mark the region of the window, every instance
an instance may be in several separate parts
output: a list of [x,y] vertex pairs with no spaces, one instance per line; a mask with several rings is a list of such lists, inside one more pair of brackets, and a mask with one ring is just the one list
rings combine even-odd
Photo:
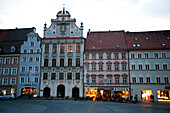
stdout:
[[2,73],[2,68],[0,68],[0,76]]
[[149,57],[148,53],[145,53],[145,58],[149,58]]
[[18,58],[13,58],[12,63],[13,64],[18,64]]
[[31,83],[31,80],[29,76],[27,79],[27,83]]
[[8,78],[2,78],[2,83],[3,85],[7,85],[8,83]]
[[112,77],[107,77],[107,83],[112,83]]
[[162,53],[162,58],[166,58],[166,53]]
[[89,54],[85,54],[85,58],[86,60],[89,59]]
[[150,77],[146,77],[146,83],[150,83]]
[[33,49],[30,49],[30,53],[33,53]]
[[32,62],[33,61],[33,57],[29,57],[29,62]]
[[126,53],[122,53],[122,59],[126,59]]
[[76,52],[79,53],[80,53],[80,43],[77,43],[76,46]]
[[136,83],[136,77],[132,77],[132,83]]
[[127,77],[123,77],[123,82],[124,84],[127,83]]
[[55,80],[56,78],[56,73],[51,73],[51,80]]
[[59,80],[64,80],[64,73],[59,73]]
[[119,77],[115,77],[115,83],[118,84],[119,82]]
[[32,42],[31,41],[30,46],[34,46],[34,42]]
[[80,80],[80,73],[76,73],[76,80]]
[[158,53],[154,53],[154,58],[158,58]]
[[48,59],[44,59],[44,67],[48,67]]
[[26,57],[23,57],[22,60],[24,62],[26,62]]
[[115,71],[119,71],[119,64],[115,64],[114,67],[115,65]]
[[102,71],[103,69],[103,64],[99,64],[99,71]]
[[24,49],[24,53],[27,53],[27,51],[28,50]]
[[167,70],[167,64],[163,64],[163,70]]
[[35,72],[38,72],[39,71],[39,67],[37,66],[35,66]]
[[6,75],[10,74],[9,73],[9,68],[4,68],[3,74]]
[[35,77],[35,83],[38,83],[38,77]]
[[10,80],[10,84],[16,84],[16,78],[11,78]]
[[107,70],[110,71],[111,71],[111,64],[107,64]]
[[67,79],[70,80],[72,79],[72,73],[67,73]]
[[92,59],[96,59],[96,54],[92,54]]
[[125,71],[126,71],[126,66],[127,68],[126,64],[123,64],[122,66],[122,70]]
[[89,83],[89,77],[87,75],[86,79],[86,83]]
[[169,83],[168,78],[169,77],[164,77],[164,83]]
[[72,67],[72,59],[68,59],[68,66],[71,67]]
[[159,70],[159,64],[155,64],[155,69],[158,70]]
[[12,75],[16,75],[17,73],[17,68],[12,68],[11,73]]
[[131,54],[131,58],[135,58],[135,54]]
[[85,68],[88,72],[89,70],[89,64],[85,64],[86,67]]
[[103,83],[103,77],[99,77],[99,83]]
[[3,64],[3,58],[0,58],[0,64]]
[[139,82],[142,83],[143,83],[143,77],[139,77]]
[[49,44],[47,43],[45,43],[45,53],[48,53],[49,51]]
[[149,64],[146,64],[145,67],[146,70],[149,70]]
[[63,67],[64,67],[64,59],[60,59],[60,66]]
[[32,70],[32,66],[29,66],[28,68],[28,72],[31,72]]
[[138,65],[138,69],[141,70],[142,70],[142,65],[140,65],[142,64]]
[[157,84],[158,83],[162,83],[160,81],[160,77],[156,77]]
[[72,47],[72,43],[69,43],[68,46],[68,52],[71,53],[73,52]]
[[109,52],[107,55],[107,59],[111,59],[111,54]]
[[103,54],[99,54],[99,59],[103,59]]
[[23,78],[20,79],[22,84],[23,83],[25,82],[25,78],[21,77]]
[[138,55],[138,58],[142,58],[142,56],[140,52]]
[[95,71],[96,69],[96,64],[92,64],[92,71]]
[[92,83],[96,83],[96,77],[93,76],[92,79]]
[[135,65],[130,65],[132,66],[132,70],[135,70]]
[[80,66],[80,58],[76,58],[76,66]]
[[119,59],[119,54],[117,53],[113,54],[115,55],[115,59]]
[[25,70],[25,66],[22,66],[21,69],[22,73],[23,72],[27,71]]
[[65,51],[65,44],[63,43],[61,43],[60,48],[60,53],[64,53]]
[[43,80],[47,80],[48,78],[48,73],[43,73]]
[[5,64],[10,64],[10,58],[5,58]]
[[37,49],[37,53],[40,53],[40,49]]
[[39,61],[39,57],[36,57],[36,61]]
[[55,53],[57,52],[57,43],[53,43],[53,48],[52,52]]
[[56,59],[52,59],[52,67],[56,67]]

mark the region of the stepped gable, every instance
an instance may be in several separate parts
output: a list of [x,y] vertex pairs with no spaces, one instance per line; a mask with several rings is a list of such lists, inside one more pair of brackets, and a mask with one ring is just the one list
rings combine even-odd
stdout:
[[[35,30],[34,26],[33,28],[24,28],[18,29],[20,28],[12,29],[0,29],[0,54],[10,54],[14,53],[12,54],[20,53],[20,48],[23,43],[23,42],[27,40],[27,34]],[[15,48],[15,52],[11,52],[11,47],[14,46]]]
[[85,46],[85,51],[89,51],[102,50],[127,50],[127,48],[125,38],[125,33],[122,29],[122,31],[105,31],[101,32],[103,31],[99,32],[88,32],[88,33]]
[[145,50],[162,49],[170,49],[170,30],[165,30],[163,31],[154,31],[138,32],[126,32],[126,36],[127,44],[129,50]]

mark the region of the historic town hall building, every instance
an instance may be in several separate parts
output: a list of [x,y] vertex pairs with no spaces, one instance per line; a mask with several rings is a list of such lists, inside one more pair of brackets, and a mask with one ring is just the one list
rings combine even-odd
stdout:
[[84,47],[83,28],[83,24],[82,22],[80,28],[79,29],[76,25],[76,19],[71,19],[70,17],[70,13],[63,8],[63,11],[59,11],[56,16],[57,16],[57,18],[51,20],[51,24],[49,28],[46,27],[46,23],[44,26],[44,36],[42,40],[42,52],[41,73],[40,95],[41,96],[46,97],[50,96],[55,97],[76,97],[83,96],[83,57]]

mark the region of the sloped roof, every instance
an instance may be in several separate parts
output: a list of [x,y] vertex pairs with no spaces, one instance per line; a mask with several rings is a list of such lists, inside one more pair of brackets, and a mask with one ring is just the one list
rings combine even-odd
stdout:
[[126,34],[127,46],[129,50],[147,50],[151,49],[149,50],[156,49],[170,49],[170,30],[165,30],[163,31],[154,31],[138,32],[126,32]]
[[88,33],[85,46],[85,51],[89,51],[102,50],[127,50],[127,48],[125,38],[125,32],[123,31],[103,31],[99,32],[92,32]]
[[[24,28],[20,29],[16,28],[17,29],[0,29],[0,48],[2,49],[0,53],[1,54],[9,54],[20,53],[20,47],[23,43],[23,42],[27,40],[27,34],[33,31],[36,28],[32,27],[34,28]],[[11,48],[13,45],[16,49],[17,50],[13,53],[11,53]]]

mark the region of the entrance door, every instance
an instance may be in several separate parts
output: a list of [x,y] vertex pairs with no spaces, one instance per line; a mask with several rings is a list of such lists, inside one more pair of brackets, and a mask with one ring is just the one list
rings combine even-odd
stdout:
[[72,89],[72,97],[74,98],[78,98],[79,96],[79,88],[75,87]]
[[59,97],[64,98],[65,96],[65,86],[63,85],[59,85],[57,88],[57,97]]
[[43,97],[50,97],[50,88],[49,87],[45,87],[43,93]]

